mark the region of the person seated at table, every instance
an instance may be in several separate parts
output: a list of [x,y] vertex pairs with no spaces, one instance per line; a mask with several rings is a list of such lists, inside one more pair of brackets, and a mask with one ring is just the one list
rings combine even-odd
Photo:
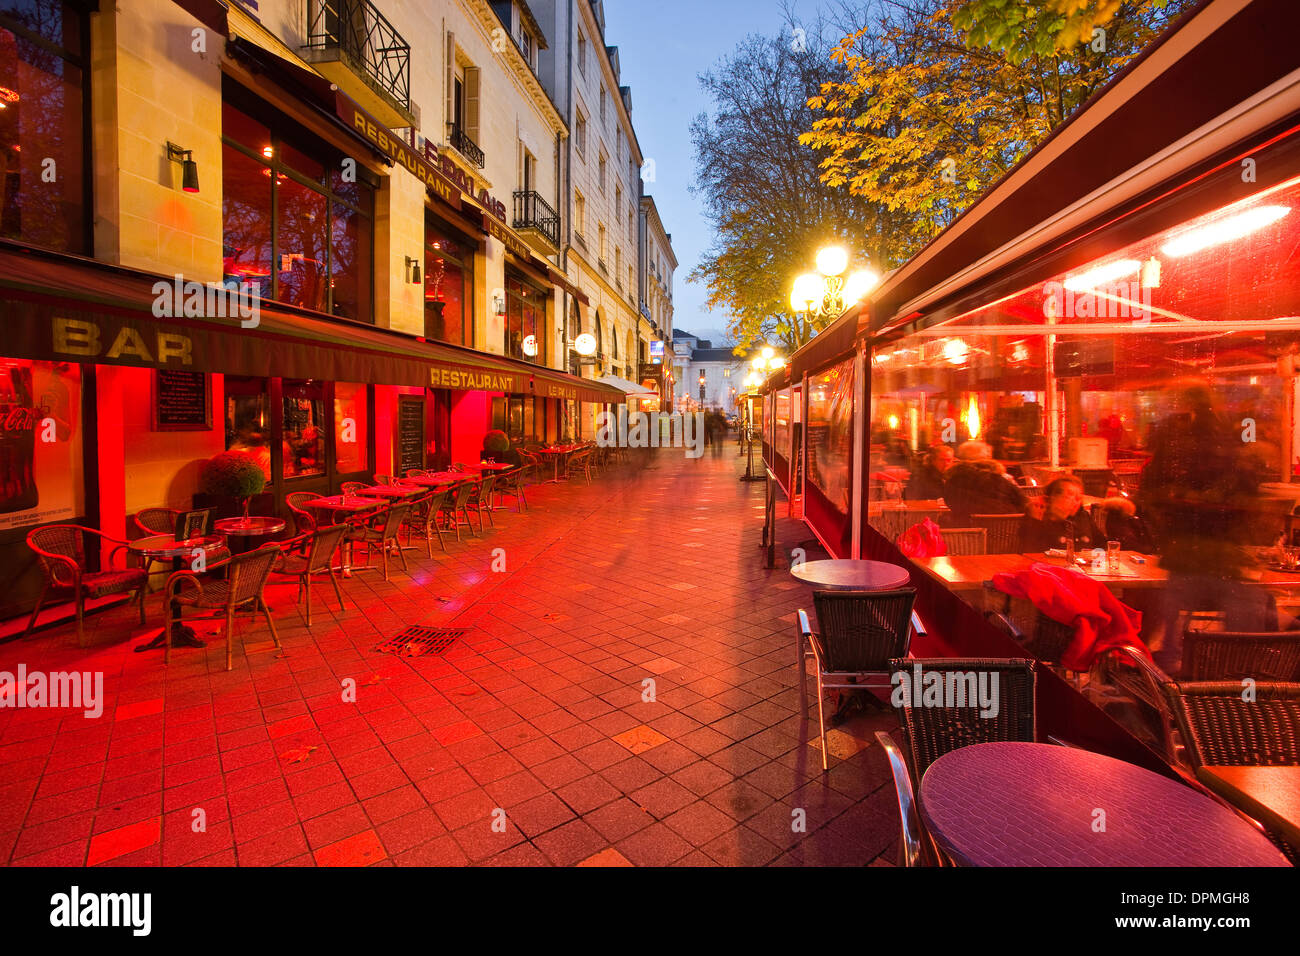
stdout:
[[938,499],[944,496],[944,476],[954,463],[955,455],[952,449],[946,445],[937,445],[930,449],[923,463],[913,471],[906,487],[905,497],[911,501]]
[[1145,523],[1137,513],[1136,505],[1128,498],[1116,495],[1105,498],[1100,504],[1100,513],[1094,523],[1107,540],[1119,540],[1123,549],[1149,554],[1155,553],[1156,549],[1153,539]]
[[951,520],[959,527],[969,527],[971,514],[1008,514],[1025,512],[1028,503],[1026,495],[1007,474],[1004,465],[991,458],[991,447],[982,442],[968,441],[959,446],[956,455],[957,461],[944,475],[943,498],[951,513]]
[[1076,550],[1089,550],[1099,547],[1105,549],[1106,540],[1093,523],[1088,513],[1082,509],[1083,497],[1083,484],[1077,477],[1063,475],[1047,485],[1042,517],[1037,517],[1028,512],[1021,526],[1020,551],[1028,553],[1064,548],[1072,537]]

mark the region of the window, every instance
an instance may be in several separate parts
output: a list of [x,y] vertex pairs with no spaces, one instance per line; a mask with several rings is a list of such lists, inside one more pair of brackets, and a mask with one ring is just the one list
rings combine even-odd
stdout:
[[616,185],[615,210],[617,223],[621,223],[623,218],[622,215],[622,190],[621,186]]
[[601,222],[598,226],[598,250],[600,263],[603,268],[606,257],[607,246],[606,227]]
[[618,278],[622,269],[622,257],[621,246],[616,246],[615,253],[615,274]]
[[519,176],[520,189],[525,192],[530,192],[536,189],[536,159],[521,142],[520,147],[521,158]]
[[514,358],[541,365],[546,365],[545,344],[545,306],[547,294],[508,272],[506,278],[507,313],[506,318],[506,342],[507,354]]
[[606,126],[607,120],[606,104],[607,98],[607,94],[604,85],[602,84],[599,91],[599,110],[602,127]]
[[[64,252],[88,253],[89,204],[84,185],[88,145],[83,134],[88,112],[86,75],[88,47],[86,16],[73,3],[48,0],[40,3],[4,3],[0,10],[0,75],[6,94],[0,106],[0,147],[5,161],[4,187],[0,194],[0,236]],[[45,182],[53,161],[54,181]]]
[[598,178],[600,191],[604,194],[606,190],[606,182],[607,160],[603,152],[599,158],[599,171]]
[[473,267],[474,247],[446,229],[430,215],[426,220],[425,278],[425,338],[472,348],[474,343],[473,292]]
[[533,59],[534,43],[533,38],[527,30],[521,30],[520,37],[520,48],[525,60],[531,68],[534,68],[534,57]]
[[225,449],[244,453],[256,461],[268,482],[272,479],[270,403],[268,380],[261,378],[247,378],[226,375],[224,379],[225,407]]
[[580,236],[584,236],[585,230],[586,208],[586,201],[583,195],[575,190],[575,201],[574,224],[576,233]]
[[586,74],[586,69],[588,42],[583,32],[580,29],[577,34],[577,63],[580,74],[585,78]]
[[225,280],[252,282],[263,297],[357,321],[372,322],[373,222],[374,187],[364,169],[356,168],[356,181],[344,181],[342,155],[273,114],[255,118],[227,100],[223,106],[223,249]]
[[576,112],[575,133],[575,142],[578,153],[585,158],[585,154],[587,133],[587,121],[585,116],[579,111]]
[[616,157],[621,162],[623,158],[623,134],[621,126],[616,129]]

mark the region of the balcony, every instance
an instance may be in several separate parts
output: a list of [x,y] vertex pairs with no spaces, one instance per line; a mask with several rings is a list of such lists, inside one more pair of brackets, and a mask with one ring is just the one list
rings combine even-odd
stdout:
[[305,58],[341,90],[391,128],[418,125],[418,117],[410,102],[410,46],[370,0],[309,0],[308,13],[307,43],[304,47]]
[[558,249],[559,217],[555,209],[536,191],[514,191],[513,228],[533,230],[548,242],[552,248]]
[[448,123],[448,143],[469,161],[481,169],[485,167],[485,153],[461,128],[452,123]]

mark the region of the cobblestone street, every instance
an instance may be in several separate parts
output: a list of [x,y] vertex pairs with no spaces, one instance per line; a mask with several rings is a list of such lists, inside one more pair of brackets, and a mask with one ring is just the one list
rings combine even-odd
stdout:
[[[295,585],[275,583],[267,593],[285,650],[277,654],[261,619],[238,618],[234,671],[224,671],[225,648],[216,622],[200,622],[204,649],[176,649],[166,668],[159,652],[132,653],[163,617],[161,593],[149,595],[149,629],[125,605],[88,618],[88,649],[79,650],[70,624],[0,646],[0,671],[103,671],[106,700],[98,720],[70,710],[0,709],[0,857],[14,865],[805,865],[891,863],[897,848],[897,813],[888,767],[870,732],[897,724],[889,711],[858,718],[831,734],[832,770],[822,774],[815,719],[801,718],[794,664],[795,611],[812,597],[785,569],[763,570],[760,548],[763,484],[736,481],[745,464],[730,443],[692,461],[677,450],[661,450],[643,469],[621,465],[586,483],[540,484],[528,488],[531,511],[498,511],[485,536],[449,540],[447,552],[406,551],[409,573],[395,563],[390,582],[363,570],[343,582],[347,609],[340,613],[327,584],[314,589],[311,631],[294,607]],[[376,645],[412,623],[467,630],[445,653],[406,658],[375,652]],[[800,525],[783,521],[783,545],[807,535]]]

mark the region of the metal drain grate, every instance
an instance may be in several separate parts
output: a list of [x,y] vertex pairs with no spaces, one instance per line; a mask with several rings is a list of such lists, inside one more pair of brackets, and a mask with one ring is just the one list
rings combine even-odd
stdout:
[[451,645],[468,633],[468,629],[413,625],[405,628],[392,638],[375,646],[374,651],[382,653],[390,653],[400,656],[414,657],[445,652]]

